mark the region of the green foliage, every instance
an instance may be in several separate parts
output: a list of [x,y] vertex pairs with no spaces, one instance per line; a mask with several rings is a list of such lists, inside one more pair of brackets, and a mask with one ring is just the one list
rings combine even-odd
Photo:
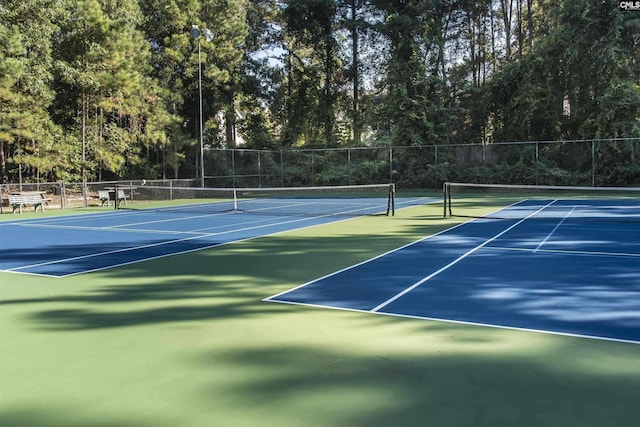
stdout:
[[61,136],[59,127],[51,120],[47,109],[53,98],[51,69],[52,65],[52,35],[57,29],[55,22],[59,16],[59,10],[51,1],[41,0],[26,0],[5,2],[7,8],[0,8],[0,21],[7,24],[0,29],[0,74],[0,177],[4,182],[17,172],[46,179],[52,175],[55,168],[63,168],[67,166],[62,160],[67,148],[55,143]]
[[[640,65],[632,58],[640,56],[640,45],[637,34],[638,26],[632,17],[605,3],[574,1],[567,1],[552,10],[555,16],[550,33],[536,45],[534,50],[517,61],[505,65],[502,70],[494,74],[488,93],[492,100],[490,112],[496,140],[512,140],[579,139],[638,136],[640,109],[640,86],[636,83]],[[563,112],[563,102],[569,102],[570,112]]]

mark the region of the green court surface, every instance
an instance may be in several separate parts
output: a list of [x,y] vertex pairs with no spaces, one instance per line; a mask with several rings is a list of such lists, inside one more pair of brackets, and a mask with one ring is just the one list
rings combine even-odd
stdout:
[[640,426],[640,345],[547,334],[299,306],[268,303],[265,298],[378,255],[453,225],[458,219],[442,219],[442,205],[430,205],[401,210],[393,217],[357,218],[77,276],[54,278],[0,273],[0,425],[56,427],[165,426],[352,426]]

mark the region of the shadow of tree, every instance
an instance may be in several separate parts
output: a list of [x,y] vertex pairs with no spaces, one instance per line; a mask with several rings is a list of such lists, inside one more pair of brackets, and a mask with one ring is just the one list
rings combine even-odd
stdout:
[[[169,426],[173,425],[304,426],[368,427],[399,426],[527,426],[556,425],[566,427],[602,426],[636,427],[640,419],[636,406],[640,396],[637,354],[623,344],[599,343],[584,346],[582,340],[543,336],[525,339],[513,331],[500,331],[403,319],[375,318],[354,313],[342,313],[339,320],[326,318],[332,329],[323,333],[313,328],[309,331],[319,334],[316,341],[295,325],[279,330],[275,339],[257,342],[248,340],[235,347],[209,346],[196,353],[185,354],[175,364],[200,377],[195,388],[179,384],[187,396],[172,402],[172,408],[128,417],[117,413],[90,421],[87,411],[78,411],[73,408],[52,408],[39,401],[23,411],[0,410],[3,426],[37,425],[42,427],[75,426]],[[298,318],[297,314],[285,311],[280,316]],[[338,325],[347,328],[342,331],[332,328]],[[377,326],[377,332],[369,334]]]
[[[351,427],[414,426],[633,426],[640,425],[640,413],[635,409],[640,395],[640,346],[577,339],[438,322],[264,303],[263,298],[384,253],[451,225],[445,221],[417,218],[358,219],[359,226],[346,222],[233,244],[62,279],[20,278],[25,296],[1,299],[0,304],[21,335],[14,342],[35,350],[44,336],[65,357],[64,342],[80,346],[98,345],[97,353],[79,369],[60,369],[59,361],[42,359],[24,370],[25,377],[46,371],[51,382],[38,385],[53,396],[84,382],[68,377],[74,373],[106,370],[116,377],[78,393],[87,395],[94,406],[82,407],[72,400],[62,404],[26,398],[0,406],[2,426],[177,426],[347,426]],[[129,377],[115,368],[114,354],[137,358],[126,363],[151,367],[148,375]],[[13,357],[34,357],[20,350],[2,355],[5,362]],[[171,328],[177,325],[193,326],[185,331]],[[97,402],[104,399],[111,403],[101,408]],[[76,357],[72,348],[67,356]]]

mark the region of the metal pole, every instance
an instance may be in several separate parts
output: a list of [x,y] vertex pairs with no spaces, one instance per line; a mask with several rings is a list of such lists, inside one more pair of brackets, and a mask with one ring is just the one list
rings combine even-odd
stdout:
[[198,49],[199,71],[199,108],[200,130],[200,169],[201,187],[204,188],[205,186],[204,163],[203,138],[203,108],[202,85],[202,72],[201,49],[201,45],[200,38],[198,38]]
[[539,186],[539,144],[536,140],[535,147],[535,184]]
[[595,140],[594,142],[592,139],[591,144],[591,154],[592,160],[591,181],[591,186],[595,188],[596,163]]
[[438,184],[438,180],[439,176],[438,171],[439,167],[438,162],[438,147],[436,146],[434,146],[434,153],[435,173],[435,188],[437,188]]
[[348,184],[350,185],[352,184],[351,175],[351,150],[349,149],[347,149],[348,165]]
[[392,183],[393,181],[393,148],[390,147],[389,150],[389,182]]
[[233,149],[231,150],[232,158],[232,184],[233,188],[236,188],[236,174],[235,149]]
[[262,184],[261,161],[261,152],[259,151],[257,152],[258,160],[258,184],[259,188],[262,188]]

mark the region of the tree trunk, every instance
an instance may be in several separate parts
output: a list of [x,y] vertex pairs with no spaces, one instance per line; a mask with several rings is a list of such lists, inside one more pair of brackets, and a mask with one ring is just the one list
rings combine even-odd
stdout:
[[361,143],[362,124],[359,109],[359,88],[360,84],[359,65],[359,45],[357,23],[357,7],[356,0],[351,0],[350,4],[351,12],[351,27],[352,49],[353,84],[353,115],[352,119],[353,123],[353,131],[354,145],[359,146]]
[[4,150],[4,144],[1,140],[0,143],[0,183],[6,183],[8,182],[8,178],[6,168],[6,160]]

